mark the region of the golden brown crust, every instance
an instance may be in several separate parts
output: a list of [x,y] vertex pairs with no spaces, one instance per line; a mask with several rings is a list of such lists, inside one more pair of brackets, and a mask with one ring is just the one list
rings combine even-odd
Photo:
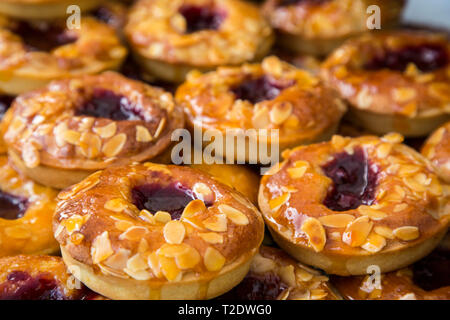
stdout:
[[[374,55],[387,50],[401,49],[406,46],[416,46],[432,44],[441,46],[448,56],[450,56],[450,44],[444,35],[419,32],[398,31],[398,32],[365,35],[359,38],[350,40],[334,52],[322,65],[322,75],[326,82],[339,91],[342,95],[351,105],[356,118],[361,118],[361,113],[374,117],[384,116],[386,120],[393,122],[392,126],[395,131],[411,135],[416,135],[415,131],[420,131],[420,127],[412,129],[401,125],[410,120],[410,127],[416,127],[421,120],[425,125],[430,120],[435,125],[444,122],[449,118],[450,108],[450,66],[441,67],[431,72],[422,72],[412,62],[404,72],[387,69],[375,70],[365,70],[364,65],[370,61]],[[371,121],[375,124],[368,129],[381,133],[376,127],[383,121]],[[364,121],[362,125],[370,125],[369,121]],[[432,126],[427,126],[426,130],[433,130]],[[419,132],[423,135],[429,132]]]
[[0,189],[1,191],[30,200],[23,217],[15,220],[8,220],[0,218],[0,256],[4,256],[20,254],[51,254],[58,252],[58,244],[53,237],[52,226],[52,217],[56,204],[56,199],[57,191],[37,184],[19,174],[9,162],[6,156],[0,156]]
[[[52,80],[87,74],[95,74],[110,69],[117,69],[125,58],[127,52],[112,28],[91,17],[85,17],[81,19],[82,28],[78,29],[66,30],[70,35],[76,38],[75,42],[57,47],[50,52],[36,51],[28,51],[22,39],[10,30],[18,21],[3,16],[0,19],[0,74],[1,78],[0,89],[4,92],[11,94],[18,94],[41,87]],[[53,24],[60,27],[64,30],[66,26],[65,19],[54,22],[39,22],[42,23]]]
[[[73,300],[86,299],[95,300],[99,299],[103,300],[104,298],[90,291],[80,283],[76,283],[75,279],[68,271],[63,261],[60,257],[40,255],[19,255],[15,256],[0,258],[0,287],[7,286],[0,292],[0,296],[8,292],[9,286],[17,286],[17,283],[9,283],[8,276],[15,273],[26,274],[37,279],[44,278],[49,286],[51,281],[55,282],[56,288],[51,288],[54,296],[52,298],[56,299]],[[34,294],[16,287],[16,290],[11,290],[14,299],[29,299],[30,297],[22,297],[15,295],[21,291],[27,295]],[[35,297],[38,298],[45,298],[43,297]],[[51,297],[46,296],[47,299]]]
[[[254,5],[241,0],[188,0],[176,1],[154,0],[140,0],[130,10],[128,23],[124,31],[134,51],[142,58],[171,64],[199,68],[212,68],[222,65],[234,65],[253,60],[266,54],[272,43],[273,36],[271,28]],[[203,30],[199,32],[186,33],[186,22],[184,18],[177,10],[184,5],[192,5],[210,7],[216,7],[227,15],[218,30]]]
[[[400,144],[402,137],[397,134],[391,134],[381,138],[367,136],[353,139],[336,136],[329,142],[300,147],[284,153],[285,161],[274,167],[262,179],[259,196],[259,204],[268,225],[280,245],[301,260],[301,255],[295,253],[300,252],[329,273],[345,275],[366,273],[364,259],[368,261],[383,257],[384,272],[404,266],[408,259],[417,260],[432,250],[446,231],[448,220],[448,190],[440,182],[425,159],[407,146]],[[375,202],[370,206],[362,205],[355,209],[336,212],[323,205],[326,196],[333,183],[324,173],[321,167],[333,159],[333,155],[343,152],[352,153],[355,147],[362,148],[372,163],[378,167],[378,179],[374,195]],[[402,259],[395,257],[402,252]]]
[[[163,151],[170,144],[170,135],[174,130],[183,126],[183,114],[179,107],[175,105],[171,94],[164,91],[124,77],[111,71],[97,76],[87,76],[52,82],[48,87],[19,96],[13,105],[11,111],[5,119],[7,126],[5,139],[10,149],[19,155],[28,168],[36,168],[40,165],[58,169],[79,170],[95,170],[102,169],[110,165],[117,165],[150,159]],[[90,97],[95,89],[109,90],[128,99],[132,103],[136,105],[137,111],[141,115],[140,119],[116,121],[110,119],[85,116],[75,116],[78,105]]]
[[[99,274],[98,282],[108,278],[115,283],[122,283],[126,286],[133,283],[142,288],[161,291],[161,286],[182,285],[201,282],[208,283],[240,266],[248,266],[251,258],[256,252],[263,238],[263,222],[259,212],[250,202],[228,187],[212,179],[209,175],[187,167],[158,165],[149,163],[119,167],[113,167],[97,172],[78,184],[60,193],[58,206],[54,218],[54,228],[55,236],[71,262],[83,265],[87,274]],[[145,184],[158,184],[162,186],[168,186],[175,183],[180,183],[189,190],[193,190],[197,198],[187,205],[180,220],[171,220],[169,213],[141,211],[132,203],[131,188]],[[242,278],[237,277],[213,295],[218,295],[229,289],[246,275],[242,269]],[[202,199],[214,202],[207,209]],[[187,291],[186,296],[192,298],[197,296]],[[114,298],[114,292],[108,292],[107,296]],[[136,296],[132,298],[144,299],[149,297]]]
[[450,121],[443,126],[436,130],[428,139],[422,149],[422,154],[433,164],[436,169],[437,174],[444,180],[448,183],[450,183]]
[[[202,126],[202,130],[219,130],[223,135],[227,129],[279,129],[279,136],[280,150],[304,143],[317,142],[337,126],[346,108],[333,90],[327,88],[315,77],[305,71],[300,70],[274,57],[268,57],[260,64],[245,65],[239,68],[227,67],[220,67],[217,71],[204,74],[191,73],[186,82],[177,89],[176,100],[184,107],[189,127],[195,127]],[[231,89],[243,82],[248,78],[256,78],[264,76],[270,77],[281,83],[287,83],[291,84],[272,100],[266,100],[253,104],[246,100],[237,99]]]

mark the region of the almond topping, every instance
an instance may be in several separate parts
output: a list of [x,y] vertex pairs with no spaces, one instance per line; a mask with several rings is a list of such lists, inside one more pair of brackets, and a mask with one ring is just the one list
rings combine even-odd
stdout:
[[256,273],[262,273],[269,272],[275,269],[277,266],[274,260],[264,257],[260,254],[256,254],[252,261],[251,266],[251,271],[255,272]]
[[175,260],[172,258],[168,258],[163,256],[159,256],[159,260],[161,268],[161,270],[166,279],[170,281],[175,281],[181,278],[181,271],[176,264]]
[[287,265],[280,268],[278,274],[279,272],[280,277],[283,281],[283,282],[292,287],[294,287],[297,285],[296,282],[295,270],[293,265]]
[[183,242],[185,235],[186,230],[182,222],[176,220],[172,220],[165,224],[163,231],[164,237],[167,243],[172,244],[179,244]]
[[384,237],[385,238],[390,239],[394,239],[395,237],[393,233],[393,230],[388,227],[382,226],[375,226],[374,228],[374,232]]
[[324,225],[324,226],[334,228],[344,228],[351,222],[356,218],[352,215],[348,214],[331,214],[333,215],[322,216],[317,219]]
[[78,132],[73,130],[65,130],[63,134],[63,139],[67,142],[71,144],[76,145],[79,143],[81,135],[82,134]]
[[156,138],[160,137],[159,136],[162,132],[164,128],[166,121],[166,120],[164,117],[160,122],[154,134],[155,139]]
[[284,204],[290,199],[290,193],[284,193],[280,196],[269,200],[269,206],[272,211],[276,211]]
[[206,184],[199,182],[193,186],[193,191],[197,197],[199,199],[203,201],[204,202],[210,202],[214,201],[214,195],[212,191]]
[[119,239],[122,240],[126,239],[127,240],[136,241],[140,240],[149,232],[147,228],[139,226],[133,226],[129,228],[119,236]]
[[136,141],[145,143],[148,142],[152,141],[153,137],[151,135],[149,131],[146,127],[138,125],[137,127],[136,125]]
[[386,244],[386,241],[384,237],[376,233],[370,233],[366,240],[366,242],[362,245],[360,246],[365,250],[374,253],[379,251],[383,249]]
[[227,216],[224,214],[217,214],[217,215],[209,217],[203,221],[203,223],[204,227],[212,231],[219,232],[225,232],[227,229]]
[[193,216],[196,214],[204,212],[206,209],[206,207],[203,201],[199,199],[195,199],[195,200],[190,201],[184,209],[181,217],[182,219],[184,218],[188,218]]
[[375,220],[381,220],[387,217],[387,215],[385,212],[371,208],[370,206],[362,205],[358,207],[358,210],[361,215],[368,216],[370,219]]
[[387,157],[390,153],[392,149],[392,144],[388,143],[383,143],[378,146],[376,151],[377,153],[377,157],[381,159],[383,159]]
[[373,223],[369,221],[369,216],[361,216],[353,221],[346,227],[345,231],[342,236],[342,241],[352,247],[358,247],[364,244],[373,226]]
[[127,204],[126,204],[125,200],[124,200],[120,198],[117,198],[109,200],[104,204],[104,208],[108,210],[110,210],[114,212],[121,212],[127,208]]
[[308,239],[310,244],[316,252],[322,251],[326,243],[326,234],[324,229],[320,221],[314,218],[309,218],[302,223],[301,229],[306,235]]
[[401,227],[394,229],[393,233],[398,239],[406,241],[409,241],[417,239],[420,236],[418,227],[412,226],[403,226],[405,227]]
[[287,120],[290,115],[291,115],[293,107],[291,103],[289,102],[278,102],[280,103],[276,103],[270,112],[270,118],[271,122],[277,125],[280,125]]
[[218,206],[218,210],[222,213],[226,215],[228,219],[229,219],[234,223],[238,225],[247,225],[249,222],[248,217],[240,211],[228,205],[224,204]]
[[104,144],[102,151],[105,155],[107,157],[113,157],[119,154],[121,151],[126,142],[127,138],[127,136],[123,133],[122,133],[113,137]]
[[217,271],[221,270],[224,265],[226,260],[224,256],[217,250],[211,247],[208,247],[205,252],[204,259],[204,263],[208,271]]
[[223,236],[220,234],[212,232],[208,233],[200,233],[198,234],[204,241],[209,243],[212,244],[222,244],[223,242]]
[[189,246],[187,249],[180,254],[175,257],[175,261],[177,266],[182,270],[191,269],[195,267],[201,260],[201,256],[195,248]]
[[170,213],[163,211],[159,211],[155,213],[154,217],[156,222],[163,223],[163,224],[167,223],[172,220]]
[[92,244],[91,250],[91,254],[92,258],[94,264],[97,264],[105,260],[109,257],[114,253],[109,239],[109,235],[107,231],[104,231],[103,233],[95,238]]
[[402,143],[404,139],[404,138],[401,134],[397,133],[388,133],[382,137],[382,140],[392,143]]
[[113,137],[116,133],[117,129],[117,126],[115,122],[112,122],[107,125],[102,127],[97,127],[93,129],[94,132],[98,134],[101,138],[105,139]]

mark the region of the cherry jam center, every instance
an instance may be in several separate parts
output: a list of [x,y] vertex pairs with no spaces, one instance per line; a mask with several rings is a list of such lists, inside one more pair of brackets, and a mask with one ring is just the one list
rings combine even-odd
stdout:
[[220,298],[226,299],[241,300],[275,300],[288,286],[282,282],[279,276],[273,273],[258,274],[251,272],[244,278],[242,282],[229,292]]
[[44,51],[49,52],[60,46],[72,43],[76,41],[77,37],[68,30],[50,23],[45,22],[35,23],[33,24],[21,21],[11,30],[23,40],[28,51]]
[[237,99],[246,100],[253,104],[263,101],[268,100],[272,100],[276,98],[283,90],[293,85],[293,82],[283,84],[267,76],[256,78],[250,78],[245,80],[237,86],[231,89]]
[[215,8],[204,6],[184,5],[179,9],[179,13],[183,16],[186,22],[186,33],[193,33],[204,30],[218,30],[220,27],[226,16],[223,12],[221,12]]
[[336,211],[345,211],[355,209],[362,205],[369,205],[373,204],[375,191],[377,184],[378,172],[378,168],[368,160],[362,148],[355,148],[353,155],[346,152],[336,154],[334,158],[322,168],[327,177],[332,178],[333,184],[326,197],[324,203],[329,209]]
[[162,186],[158,184],[144,184],[146,185],[137,186],[132,189],[132,197],[134,205],[140,210],[146,209],[147,210],[154,214],[158,211],[164,211],[169,212],[173,220],[179,220],[184,209],[194,198],[192,191],[185,188],[180,184],[172,184],[168,186]]
[[7,95],[0,95],[0,120],[2,119],[4,115],[11,105],[14,99],[14,97]]
[[56,281],[52,279],[50,275],[46,275],[44,274],[34,277],[27,273],[22,271],[12,271],[7,277],[6,281],[0,285],[0,300],[66,300],[66,297]]
[[27,208],[28,204],[27,199],[9,194],[0,190],[0,219],[13,220],[18,219],[23,217]]
[[300,4],[305,4],[320,5],[324,3],[331,1],[329,0],[282,0],[279,2],[279,6],[288,6]]
[[450,276],[449,272],[450,268],[450,251],[439,250],[435,250],[429,255],[423,259],[419,261],[413,265],[413,280],[415,284],[421,288],[426,291],[430,291],[438,289],[446,286],[450,286]]
[[445,47],[435,44],[425,44],[418,46],[407,46],[399,50],[384,50],[382,54],[375,55],[364,67],[368,70],[372,70],[389,69],[403,72],[411,62],[422,72],[430,72],[444,67],[448,64],[449,60]]
[[106,118],[117,121],[128,120],[141,120],[142,118],[137,110],[135,105],[130,102],[125,96],[119,95],[109,90],[97,88],[93,91],[92,96],[81,105],[76,111],[75,116],[87,116],[101,118]]

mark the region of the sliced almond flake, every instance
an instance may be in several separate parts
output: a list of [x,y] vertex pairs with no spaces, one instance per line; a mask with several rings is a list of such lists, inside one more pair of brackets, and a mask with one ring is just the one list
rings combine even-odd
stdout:
[[393,230],[393,234],[400,240],[409,241],[417,239],[420,235],[419,230],[419,228],[414,226],[403,226],[405,227],[400,227]]
[[350,223],[346,228],[342,236],[342,241],[352,247],[358,247],[364,244],[374,224],[370,221],[368,216],[361,216]]
[[108,231],[104,231],[103,233],[95,238],[92,244],[91,250],[91,254],[92,258],[94,264],[97,264],[105,260],[113,254],[114,252],[112,249],[109,237]]
[[240,211],[230,206],[225,204],[222,204],[218,206],[218,210],[222,213],[226,215],[228,219],[230,219],[234,224],[239,225],[247,225],[249,222],[248,217]]
[[184,209],[182,215],[181,214],[181,219],[186,218],[188,218],[200,213],[204,212],[206,209],[206,207],[204,203],[201,199],[197,199],[190,201]]
[[149,271],[145,270],[133,271],[127,268],[125,268],[124,271],[126,273],[131,277],[136,280],[142,281],[149,280],[152,276],[152,275]]
[[264,273],[269,272],[275,270],[277,266],[275,261],[269,258],[263,257],[260,253],[256,254],[252,261],[251,265],[250,270],[256,273]]
[[158,125],[158,126],[154,134],[154,137],[155,139],[159,137],[159,136],[162,132],[164,128],[166,121],[165,117],[164,119],[163,117]]
[[303,177],[303,176],[306,172],[308,168],[307,167],[303,167],[297,168],[293,167],[295,168],[288,168],[287,171],[290,177],[290,178],[295,179],[299,179]]
[[216,249],[211,247],[208,247],[205,252],[204,257],[204,264],[208,271],[212,271],[212,272],[221,270],[223,267],[226,261],[225,257]]
[[182,270],[191,269],[198,265],[201,261],[201,257],[197,250],[194,248],[189,246],[184,252],[180,254],[175,257],[175,262],[178,268]]
[[381,220],[387,217],[388,216],[385,212],[371,208],[370,206],[369,206],[362,205],[358,207],[358,211],[361,215],[366,216],[367,216],[372,220],[377,220],[375,221]]
[[164,224],[169,222],[170,220],[171,222],[171,217],[170,213],[163,211],[159,211],[155,213],[154,217],[156,222],[162,223]]
[[136,141],[145,143],[153,140],[153,138],[149,131],[146,127],[138,125],[137,127],[136,125]]
[[199,237],[203,239],[205,241],[211,244],[222,244],[223,242],[223,236],[220,234],[212,232],[208,232],[210,233],[198,233]]
[[103,146],[102,151],[106,157],[113,157],[119,154],[122,150],[127,140],[127,138],[126,134],[122,133],[120,133],[109,139]]
[[394,239],[395,237],[391,228],[384,226],[375,226],[374,228],[374,232],[385,238],[390,239]]
[[203,221],[203,226],[208,229],[212,231],[219,232],[223,232],[227,231],[227,216],[224,214],[217,214],[217,215],[209,217]]
[[126,267],[129,270],[133,272],[142,271],[140,270],[145,270],[148,268],[148,264],[145,258],[139,253],[137,253],[132,257],[128,259]]
[[123,199],[119,198],[115,198],[110,200],[109,200],[104,204],[104,208],[108,210],[110,210],[114,212],[120,212],[124,211],[127,207],[127,203]]
[[378,252],[384,248],[386,244],[386,241],[384,237],[374,232],[370,233],[366,240],[366,242],[362,245],[360,246],[365,250],[374,253]]
[[320,221],[311,217],[306,220],[302,223],[301,229],[306,235],[309,241],[309,243],[316,252],[322,251],[326,243],[326,234],[324,229]]
[[328,215],[319,217],[318,219],[325,227],[338,228],[345,228],[349,223],[355,219],[354,215],[348,214],[331,214],[333,215]]
[[204,202],[213,202],[214,200],[214,194],[212,190],[205,184],[200,182],[197,182],[193,187],[192,189],[198,199],[202,200]]
[[176,220],[172,220],[165,224],[163,231],[164,237],[167,243],[172,244],[179,244],[183,242],[185,236],[186,230],[182,222]]
[[170,281],[176,281],[180,279],[181,275],[181,271],[176,264],[175,260],[172,258],[168,258],[163,256],[159,256],[159,259],[161,270],[166,279]]
[[117,124],[114,122],[109,123],[109,124],[102,127],[96,127],[92,130],[97,134],[102,138],[105,139],[113,137],[116,134],[117,130]]
[[393,212],[396,213],[406,210],[408,208],[408,204],[404,203],[400,204],[399,204],[394,207]]
[[149,233],[148,229],[144,227],[140,226],[130,226],[126,231],[122,233],[119,237],[120,240],[125,240],[137,241]]
[[154,252],[153,252],[148,255],[147,262],[154,275],[158,278],[164,277],[163,276],[159,262],[159,258],[157,254]]
[[417,300],[417,299],[414,293],[408,293],[404,295],[399,298],[398,300]]
[[287,285],[291,287],[295,287],[297,284],[295,273],[295,269],[293,265],[287,265],[279,268],[278,273],[283,282],[287,284]]
[[270,209],[274,212],[278,211],[278,209],[290,199],[290,193],[284,193],[278,197],[269,200],[269,205]]

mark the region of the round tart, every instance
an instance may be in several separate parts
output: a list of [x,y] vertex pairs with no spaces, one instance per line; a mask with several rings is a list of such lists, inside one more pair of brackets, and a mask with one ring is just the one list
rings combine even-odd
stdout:
[[256,6],[248,2],[237,0],[187,0],[177,1],[155,0],[139,0],[130,10],[128,21],[125,31],[129,43],[133,52],[144,69],[163,80],[173,82],[182,82],[189,71],[193,69],[209,70],[221,65],[236,65],[249,61],[260,59],[268,53],[273,41],[273,35],[272,30]]
[[219,299],[242,300],[335,300],[340,299],[330,286],[328,277],[315,270],[297,262],[281,250],[270,247],[262,246],[259,251],[253,259],[249,272],[241,283],[224,295]]
[[0,258],[0,300],[103,300],[104,298],[91,291],[73,277],[67,270],[65,265],[60,257],[38,255],[36,256],[19,255],[17,256]]
[[374,5],[378,6],[381,13],[380,22],[382,29],[386,29],[396,24],[400,16],[405,0],[399,0],[388,1],[378,0],[282,0],[267,0],[263,7],[263,14],[268,18],[275,30],[279,32],[277,39],[281,45],[295,52],[324,56],[328,54],[345,40],[350,37],[369,31],[368,26],[369,15],[367,13],[368,8]]
[[410,137],[425,136],[450,119],[450,45],[445,35],[420,32],[399,31],[390,33],[372,34],[348,41],[333,53],[322,65],[322,74],[327,83],[338,90],[351,106],[349,117],[354,123],[360,125],[377,134],[382,134],[394,131]]
[[176,129],[183,127],[184,119],[182,110],[175,105],[171,94],[164,91],[124,77],[114,72],[107,72],[100,75],[73,78],[53,82],[45,88],[24,94],[18,97],[4,120],[7,127],[5,137],[11,158],[21,171],[40,183],[57,188],[63,188],[78,182],[94,171],[113,165],[119,165],[148,160],[159,154],[169,145],[172,132]]
[[283,155],[285,159],[281,164],[273,167],[262,179],[259,194],[259,204],[272,236],[279,245],[299,261],[323,269],[329,274],[348,275],[365,275],[369,266],[378,265],[382,273],[404,267],[422,258],[436,247],[446,232],[449,215],[448,190],[442,185],[425,158],[412,149],[400,143],[403,138],[397,134],[391,134],[381,138],[367,136],[353,139],[336,136],[329,142],[307,146],[303,146],[287,151]]
[[98,5],[105,0],[2,0],[0,3],[0,13],[13,17],[28,20],[28,19],[45,20],[49,20],[57,18],[63,18],[68,17],[69,13],[67,11],[70,6],[75,5],[82,11],[88,11],[98,6]]
[[4,256],[20,254],[50,254],[58,252],[58,244],[53,237],[52,228],[52,216],[55,211],[57,191],[37,184],[19,174],[9,162],[6,156],[0,156],[0,257]]
[[204,173],[184,166],[168,166],[147,163],[118,167],[113,167],[97,172],[78,184],[59,194],[59,201],[54,217],[54,234],[60,244],[63,258],[69,268],[80,268],[79,279],[91,289],[111,299],[209,299],[223,294],[239,283],[248,272],[251,261],[263,239],[264,227],[262,218],[255,206],[231,188],[216,181]]
[[450,121],[443,126],[436,130],[428,139],[423,146],[422,153],[425,157],[431,161],[435,168],[437,173],[445,182],[450,183]]
[[86,74],[95,74],[106,70],[119,68],[125,58],[127,51],[120,41],[114,30],[105,24],[91,17],[81,18],[82,29],[67,29],[65,20],[50,22],[38,22],[14,20],[1,16],[0,21],[0,91],[7,94],[16,95],[44,86],[51,80]]
[[[186,82],[177,89],[176,100],[183,106],[187,116],[188,126],[192,129],[214,132],[218,132],[222,137],[226,137],[227,132],[251,130],[256,132],[255,136],[248,135],[249,143],[242,148],[238,147],[228,155],[225,141],[223,141],[224,150],[216,150],[215,156],[233,157],[247,160],[258,155],[251,152],[249,146],[253,143],[267,142],[270,146],[270,150],[276,149],[271,144],[278,145],[279,150],[294,146],[326,140],[334,134],[341,118],[347,109],[335,91],[324,86],[317,77],[284,62],[273,56],[264,59],[261,64],[247,64],[240,67],[220,67],[217,71],[201,74],[194,72],[190,74]],[[274,138],[271,133],[278,133]]]
[[450,247],[447,245],[450,238],[447,234],[446,240],[447,244],[443,243],[429,255],[411,266],[407,268],[381,275],[380,282],[378,286],[373,276],[360,277],[333,277],[331,281],[346,299],[355,300],[450,300],[450,276],[448,271],[450,270]]

